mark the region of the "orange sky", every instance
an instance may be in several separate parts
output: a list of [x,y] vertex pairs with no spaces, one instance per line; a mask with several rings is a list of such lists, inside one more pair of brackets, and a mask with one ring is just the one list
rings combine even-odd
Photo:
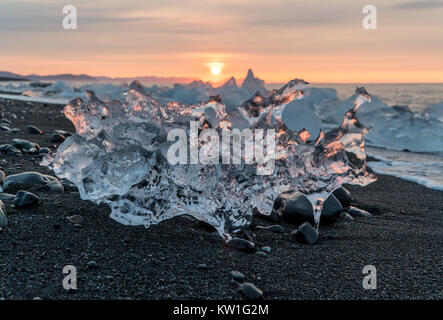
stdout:
[[[443,1],[402,1],[396,0],[370,1],[377,7],[378,27],[375,31],[362,29],[363,7],[368,1],[352,0],[338,0],[333,2],[317,0],[286,0],[272,1],[258,0],[253,3],[245,0],[204,1],[200,0],[126,1],[70,1],[78,10],[78,29],[67,31],[62,29],[63,1],[31,0],[21,2],[3,0],[0,4],[0,38],[3,44],[0,49],[0,70],[24,74],[84,73],[95,76],[129,77],[145,75],[195,77],[211,81],[219,81],[232,75],[243,79],[248,68],[252,68],[258,76],[268,82],[284,82],[297,76],[311,82],[383,83],[388,82],[443,82]],[[209,63],[223,63],[222,72],[217,77],[210,73]]]

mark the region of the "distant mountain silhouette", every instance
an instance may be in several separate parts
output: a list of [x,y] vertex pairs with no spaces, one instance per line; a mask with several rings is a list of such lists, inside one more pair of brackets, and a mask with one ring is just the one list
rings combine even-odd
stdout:
[[72,74],[39,75],[38,74],[22,75],[6,71],[0,71],[0,79],[8,81],[17,80],[50,81],[73,81],[96,82],[127,82],[129,83],[135,80],[139,80],[146,85],[152,84],[163,85],[171,85],[177,83],[187,84],[200,79],[193,77],[170,77],[148,76],[124,77],[117,77],[115,78],[103,76],[92,76],[85,74],[76,75]]

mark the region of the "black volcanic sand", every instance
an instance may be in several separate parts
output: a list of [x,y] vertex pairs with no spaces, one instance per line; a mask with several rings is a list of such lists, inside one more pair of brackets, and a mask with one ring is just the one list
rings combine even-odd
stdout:
[[[124,226],[108,218],[110,210],[105,206],[81,200],[74,188],[63,193],[35,190],[41,201],[38,206],[27,209],[18,209],[8,206],[9,225],[0,232],[0,298],[12,299],[119,299],[241,299],[237,284],[232,281],[229,272],[236,269],[246,275],[246,280],[264,291],[264,299],[442,299],[442,251],[443,235],[442,214],[443,192],[427,189],[420,185],[387,176],[380,176],[377,182],[365,187],[349,186],[354,199],[353,205],[371,212],[372,218],[360,218],[320,228],[320,239],[316,245],[303,245],[297,243],[288,235],[296,226],[283,224],[286,234],[275,234],[268,231],[256,231],[258,244],[272,247],[272,253],[266,257],[239,252],[224,246],[220,237],[204,228],[195,220],[180,216],[149,228]],[[39,143],[41,147],[51,146],[49,139],[51,131],[57,129],[73,131],[73,125],[61,114],[62,107],[0,100],[0,105],[15,127],[22,129],[19,133],[0,132],[0,144],[8,143],[14,138],[22,138]],[[0,167],[8,175],[27,171],[50,172],[38,164],[38,157],[29,155],[17,156],[0,155]],[[78,290],[73,293],[62,288],[63,268],[67,264],[76,266],[78,274]],[[364,265],[374,265],[377,269],[378,289],[365,291],[362,286]],[[85,221],[82,228],[77,229],[66,218],[76,214],[82,215]],[[45,132],[44,136],[31,135],[26,132],[26,125],[35,125]],[[88,268],[88,262],[94,260],[99,268]],[[207,269],[198,268],[199,264],[207,264]],[[254,219],[265,226],[270,224]]]

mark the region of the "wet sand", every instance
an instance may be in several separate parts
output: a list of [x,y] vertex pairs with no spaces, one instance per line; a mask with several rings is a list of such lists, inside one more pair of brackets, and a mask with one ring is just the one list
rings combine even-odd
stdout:
[[[29,190],[40,197],[40,205],[18,210],[6,201],[9,225],[0,232],[0,299],[31,299],[37,297],[44,299],[242,299],[237,282],[231,280],[230,271],[237,270],[264,292],[264,299],[442,299],[443,192],[429,189],[417,184],[386,176],[380,176],[378,181],[366,187],[348,186],[354,199],[352,204],[373,214],[373,218],[356,218],[349,222],[341,222],[320,228],[320,239],[316,245],[304,245],[295,242],[288,234],[297,227],[283,222],[284,235],[260,230],[255,231],[259,246],[271,246],[272,252],[266,257],[244,253],[225,247],[220,237],[191,218],[179,217],[148,228],[123,226],[109,218],[109,208],[81,200],[75,188],[68,188],[61,194],[38,189]],[[8,143],[15,138],[27,139],[44,147],[51,146],[50,135],[55,129],[73,131],[73,125],[61,114],[62,107],[32,103],[0,101],[0,109],[20,132],[15,133],[0,131],[0,144]],[[52,174],[48,169],[39,166],[39,157],[31,155],[16,156],[0,154],[0,168],[8,175],[28,171]],[[63,268],[66,264],[76,266],[78,274],[78,291],[69,291],[62,288]],[[374,265],[377,269],[377,290],[365,290],[362,285],[364,265]],[[66,217],[79,214],[85,219],[82,228],[76,228]],[[46,133],[42,136],[27,134],[26,125],[35,125]],[[87,267],[90,261],[97,262],[97,268]],[[270,223],[254,219],[257,224],[266,225]],[[199,264],[206,264],[208,268],[200,268]]]

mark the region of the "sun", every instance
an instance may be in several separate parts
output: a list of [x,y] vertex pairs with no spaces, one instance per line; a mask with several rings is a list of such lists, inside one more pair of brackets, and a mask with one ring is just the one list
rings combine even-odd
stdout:
[[215,76],[219,75],[221,72],[221,67],[219,66],[214,65],[213,67],[212,65],[210,72],[211,70],[211,73]]
[[221,74],[224,64],[219,62],[209,62],[211,63],[207,63],[207,65],[209,68],[210,72],[213,76],[217,76]]

